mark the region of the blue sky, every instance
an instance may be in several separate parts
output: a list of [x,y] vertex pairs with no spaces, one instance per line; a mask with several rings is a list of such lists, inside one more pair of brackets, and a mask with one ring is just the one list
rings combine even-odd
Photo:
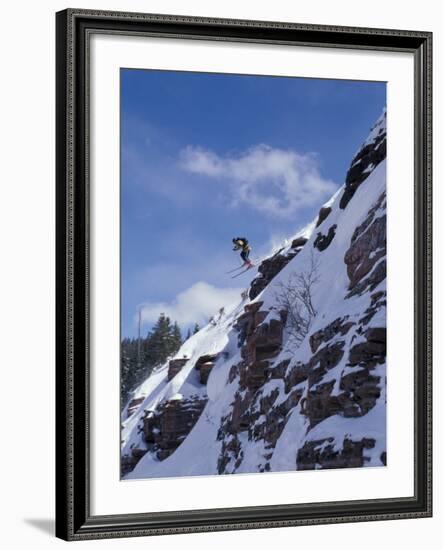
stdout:
[[196,322],[203,323],[225,303],[233,302],[255,273],[232,279],[225,272],[241,263],[232,249],[232,237],[246,236],[252,245],[251,259],[256,259],[270,251],[272,245],[293,234],[313,219],[321,206],[343,182],[352,157],[386,104],[386,83],[121,69],[121,306],[122,336],[135,336],[137,332],[137,310],[142,307],[144,335],[162,310],[185,329]]

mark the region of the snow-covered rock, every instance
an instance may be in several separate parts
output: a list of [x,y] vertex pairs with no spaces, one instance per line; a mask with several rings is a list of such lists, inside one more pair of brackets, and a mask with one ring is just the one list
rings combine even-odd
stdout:
[[[386,466],[386,121],[384,112],[351,163],[344,185],[319,211],[317,218],[302,232],[295,235],[270,257],[263,261],[247,295],[239,296],[238,304],[187,340],[172,360],[155,371],[135,392],[122,414],[122,479],[176,476],[374,466]],[[310,312],[295,299],[295,309],[282,298],[285,289],[300,291],[296,284],[308,280]]]

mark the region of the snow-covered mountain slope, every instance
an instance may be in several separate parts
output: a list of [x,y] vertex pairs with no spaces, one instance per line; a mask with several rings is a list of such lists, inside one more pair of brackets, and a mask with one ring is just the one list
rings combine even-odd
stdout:
[[386,115],[384,111],[366,141],[355,155],[343,186],[320,210],[318,217],[304,232],[263,262],[249,290],[230,311],[221,312],[213,321],[185,342],[174,358],[151,375],[135,392],[122,414],[122,479],[135,478],[372,466],[382,466],[386,464],[386,173]]

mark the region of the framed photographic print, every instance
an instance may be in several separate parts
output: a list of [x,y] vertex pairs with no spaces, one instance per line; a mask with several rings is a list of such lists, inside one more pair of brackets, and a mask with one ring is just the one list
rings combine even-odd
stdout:
[[374,29],[71,9],[57,13],[57,165],[56,536],[71,540],[423,517],[431,516],[431,33],[408,30]]

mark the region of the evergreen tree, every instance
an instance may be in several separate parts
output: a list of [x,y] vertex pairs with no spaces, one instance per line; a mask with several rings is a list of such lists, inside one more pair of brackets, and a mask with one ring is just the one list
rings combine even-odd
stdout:
[[130,393],[136,385],[140,371],[141,365],[138,359],[138,339],[134,339],[124,338],[121,344],[121,406],[124,406],[128,398]]
[[173,326],[172,333],[172,338],[174,346],[178,350],[182,344],[183,342],[182,338],[181,331],[176,321]]
[[196,334],[200,329],[200,327],[198,323],[195,323],[194,329],[193,330],[193,334]]
[[148,362],[154,366],[157,366],[163,363],[171,353],[173,347],[172,342],[172,328],[170,319],[163,313],[161,313],[157,322],[148,336],[149,340],[147,344],[147,352]]
[[140,338],[140,353],[139,350],[139,338],[134,339],[124,338],[121,343],[121,407],[123,408],[129,398],[132,391],[149,376],[154,368],[166,362],[169,357],[177,352],[182,343],[182,338],[180,329],[176,321],[173,325],[168,317],[162,313],[159,317],[155,325],[145,338]]

